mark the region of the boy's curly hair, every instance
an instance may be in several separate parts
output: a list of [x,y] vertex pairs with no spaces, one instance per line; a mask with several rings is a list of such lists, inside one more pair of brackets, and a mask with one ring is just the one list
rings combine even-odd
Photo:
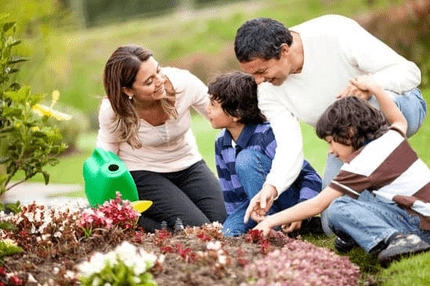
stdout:
[[363,146],[368,142],[380,137],[388,130],[389,126],[387,121],[382,112],[365,101],[354,96],[339,99],[329,106],[321,116],[318,121],[316,127],[316,134],[320,139],[324,139],[328,136],[332,136],[334,141],[352,147],[357,150]]

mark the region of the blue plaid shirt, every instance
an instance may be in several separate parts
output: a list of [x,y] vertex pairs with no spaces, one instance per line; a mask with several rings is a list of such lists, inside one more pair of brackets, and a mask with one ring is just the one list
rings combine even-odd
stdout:
[[[264,154],[272,160],[275,154],[277,143],[276,145],[275,137],[269,123],[262,124],[250,124],[245,126],[236,142],[236,147],[232,146],[232,138],[229,132],[225,128],[219,133],[215,141],[216,168],[223,192],[226,209],[228,214],[232,213],[247,197],[245,192],[237,177],[235,169],[236,157],[239,152],[244,149],[250,149],[258,151]],[[321,189],[321,178],[309,163],[305,160],[301,171],[297,179],[290,188],[300,188],[300,201],[306,200],[316,195]]]

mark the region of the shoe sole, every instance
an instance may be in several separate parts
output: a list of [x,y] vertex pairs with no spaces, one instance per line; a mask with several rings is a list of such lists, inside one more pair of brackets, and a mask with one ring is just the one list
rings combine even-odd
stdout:
[[402,253],[394,254],[394,255],[381,258],[378,255],[378,259],[382,267],[387,268],[392,262],[397,261],[404,257],[408,257],[409,256],[414,255],[425,252],[429,250],[430,250],[430,246],[428,244],[417,248],[417,249],[410,251]]

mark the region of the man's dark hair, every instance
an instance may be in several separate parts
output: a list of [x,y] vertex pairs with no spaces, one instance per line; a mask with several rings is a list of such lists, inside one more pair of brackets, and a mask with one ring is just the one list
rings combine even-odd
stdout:
[[238,71],[231,72],[222,74],[213,79],[208,85],[208,91],[211,100],[219,102],[226,113],[232,116],[242,118],[237,122],[245,124],[259,124],[265,122],[266,118],[258,107],[257,90],[257,84],[252,76],[246,73]]
[[355,96],[351,96],[337,100],[325,110],[319,119],[316,126],[316,134],[320,139],[324,139],[328,136],[332,136],[334,141],[352,147],[357,150],[363,146],[368,142],[380,137],[388,130],[389,126],[382,112],[365,101]]
[[235,37],[234,48],[237,60],[240,62],[248,62],[256,58],[260,58],[265,60],[269,60],[273,58],[278,59],[280,58],[280,52],[283,44],[291,46],[293,39],[289,30],[280,22],[270,18],[256,18],[247,21],[238,29]]

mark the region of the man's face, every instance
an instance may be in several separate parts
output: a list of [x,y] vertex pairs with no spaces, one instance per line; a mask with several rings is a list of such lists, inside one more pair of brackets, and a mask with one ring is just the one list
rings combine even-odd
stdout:
[[279,60],[274,58],[267,60],[260,58],[255,58],[248,62],[240,62],[239,64],[242,70],[247,73],[252,75],[257,83],[258,84],[265,82],[269,82],[274,85],[277,86],[281,85],[287,78],[292,71],[291,61],[288,58],[289,52],[289,48],[286,44],[281,51],[280,58]]

